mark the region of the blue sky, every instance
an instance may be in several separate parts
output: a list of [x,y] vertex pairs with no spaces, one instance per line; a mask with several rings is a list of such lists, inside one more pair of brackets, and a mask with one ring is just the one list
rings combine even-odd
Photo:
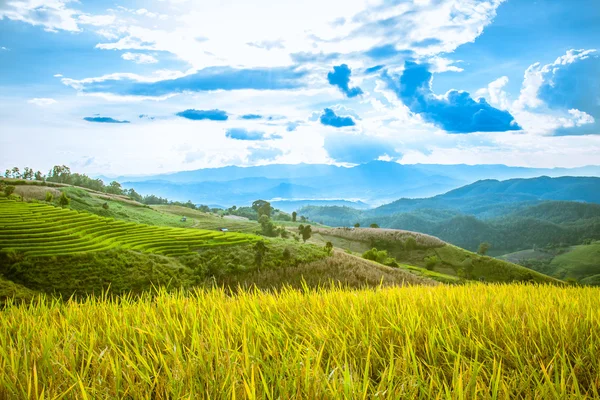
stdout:
[[253,1],[203,2],[203,6],[191,0],[106,1],[31,0],[0,0],[0,167],[27,166],[45,171],[57,163],[91,174],[141,174],[224,166],[306,162],[351,165],[380,159],[405,163],[482,164],[499,163],[524,166],[570,167],[600,163],[600,8],[595,0],[439,0]]

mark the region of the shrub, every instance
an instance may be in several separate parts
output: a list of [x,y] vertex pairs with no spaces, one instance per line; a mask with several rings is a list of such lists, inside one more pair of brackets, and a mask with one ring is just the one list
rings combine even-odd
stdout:
[[52,202],[54,197],[52,193],[48,191],[47,191],[45,195],[45,201],[48,202]]
[[379,263],[384,264],[387,259],[389,258],[388,253],[386,250],[377,250],[377,248],[371,248],[373,249],[367,251],[363,253],[362,257],[369,260],[378,262]]
[[59,204],[61,207],[65,207],[69,205],[70,201],[70,199],[66,194],[65,192],[62,192],[60,197],[59,200]]
[[325,249],[328,254],[331,255],[333,251],[333,245],[329,240],[325,245]]
[[5,196],[9,197],[10,196],[13,194],[15,190],[15,186],[11,185],[7,185],[6,187],[5,185],[4,192]]
[[432,256],[427,257],[424,259],[425,263],[426,269],[431,270],[429,271],[434,270],[435,266],[441,261],[438,256],[434,255]]

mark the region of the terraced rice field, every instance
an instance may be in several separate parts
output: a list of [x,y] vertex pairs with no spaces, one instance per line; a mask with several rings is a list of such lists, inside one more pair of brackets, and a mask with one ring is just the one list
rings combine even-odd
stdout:
[[152,226],[100,217],[92,214],[54,207],[46,204],[17,202],[0,198],[0,251],[14,250],[29,256],[52,256],[86,252],[109,250],[116,247],[171,256],[181,256],[202,248],[249,243],[259,240],[257,236],[238,233],[227,233],[204,230]]

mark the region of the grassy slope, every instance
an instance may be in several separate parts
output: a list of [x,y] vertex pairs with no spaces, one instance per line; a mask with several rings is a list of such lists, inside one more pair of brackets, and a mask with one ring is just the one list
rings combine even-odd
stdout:
[[[428,257],[436,256],[442,261],[434,267],[434,272],[452,277],[466,273],[469,279],[477,280],[481,278],[486,281],[495,282],[527,281],[531,280],[536,282],[559,283],[557,280],[518,265],[484,256],[479,255],[441,241],[436,238],[412,232],[364,228],[349,230],[339,229],[316,229],[315,234],[315,241],[330,241],[337,246],[354,252],[361,253],[373,247],[385,250],[399,262],[424,269]],[[415,237],[418,248],[407,252],[403,244],[405,239],[410,236]],[[395,232],[394,236],[390,236],[390,231]]]
[[[233,231],[249,233],[253,233],[261,228],[256,221],[252,221],[240,218],[230,218],[226,217],[222,218],[220,216],[210,213],[206,213],[191,209],[186,207],[170,205],[156,205],[151,208],[164,215],[175,215],[180,225],[193,228],[215,230],[221,228],[226,228]],[[182,215],[188,219],[185,223],[180,222]]]
[[566,278],[571,278],[580,279],[600,275],[600,242],[593,243],[595,244],[575,246],[568,252],[557,256],[551,261],[550,265],[558,276],[563,276]]
[[600,285],[600,242],[596,242],[588,245],[581,245],[564,248],[545,251],[537,250],[532,249],[504,255],[498,258],[525,265],[548,275],[563,279],[574,279],[586,284]]
[[[1,201],[4,229],[6,235],[0,237],[4,242],[4,248],[23,248],[0,253],[0,303],[12,297],[28,300],[36,292],[52,293],[67,298],[73,295],[100,294],[110,288],[112,294],[139,293],[150,290],[154,287],[185,288],[214,284],[255,285],[265,288],[280,288],[286,284],[294,285],[304,281],[310,286],[332,281],[350,287],[362,287],[371,285],[434,284],[431,280],[356,259],[354,263],[346,263],[347,255],[337,253],[329,259],[322,245],[303,244],[292,239],[266,239],[267,252],[259,273],[255,260],[255,251],[252,243],[229,246],[208,247],[186,256],[170,257],[133,251],[116,244],[109,251],[61,253],[51,256],[28,256],[27,251],[34,250],[32,246],[63,246],[62,241],[81,241],[91,236],[82,233],[83,226],[66,227],[72,218],[86,222],[105,221],[109,224],[128,224],[122,221],[103,218],[81,211],[66,210],[42,204]],[[158,225],[167,218],[178,218],[183,210],[191,216],[192,224],[221,223],[224,219],[191,210],[170,209],[165,212],[112,200],[108,210],[104,209],[95,197],[68,187],[74,208],[82,210],[93,208],[100,214],[109,210],[110,215],[128,220],[141,220]],[[57,223],[48,233],[48,239],[39,236],[47,232],[28,234],[19,240],[13,230],[22,223],[35,229],[48,230],[41,225]],[[139,225],[150,231],[157,229],[193,234],[202,230],[169,228],[149,225]],[[231,220],[241,230],[258,226],[254,222]],[[136,229],[138,225],[129,223],[128,232]],[[283,259],[286,248],[290,254],[290,259]],[[36,216],[42,216],[43,221],[36,222]],[[161,240],[168,237],[161,233]],[[128,241],[131,235],[124,235]]]

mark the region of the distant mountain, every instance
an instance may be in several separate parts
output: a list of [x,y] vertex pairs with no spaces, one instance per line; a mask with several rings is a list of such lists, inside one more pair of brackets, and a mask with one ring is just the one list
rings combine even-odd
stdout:
[[358,222],[362,227],[375,223],[382,227],[415,231],[433,235],[458,246],[475,251],[481,242],[491,242],[495,252],[502,253],[527,249],[538,246],[565,244],[573,245],[582,243],[585,239],[600,239],[600,178],[578,177],[557,178],[541,177],[530,179],[518,179],[503,181],[490,180],[482,181],[428,199],[404,199],[370,210],[359,210],[347,207],[305,207],[298,212],[313,221],[333,226],[348,226]]
[[587,175],[600,176],[600,167],[587,167],[571,169],[533,169],[500,165],[431,165],[419,164],[409,165],[379,160],[349,168],[331,165],[309,164],[298,164],[294,165],[280,164],[252,167],[230,167],[204,169],[159,175],[115,178],[127,188],[133,188],[141,194],[154,194],[174,200],[185,201],[190,200],[195,203],[217,203],[227,205],[247,205],[257,199],[274,200],[282,198],[289,200],[311,199],[316,200],[339,199],[355,199],[373,205],[379,205],[400,198],[421,198],[435,196],[485,178],[506,179],[538,176]]
[[335,200],[313,200],[307,199],[305,200],[279,200],[271,201],[271,205],[276,208],[289,213],[307,206],[327,206],[350,207],[354,209],[361,210],[368,209],[370,206],[366,203],[359,201]]
[[454,210],[460,212],[485,218],[506,214],[510,211],[547,200],[562,200],[600,203],[600,178],[592,177],[566,177],[552,178],[544,176],[530,179],[513,179],[504,181],[492,180],[479,181],[474,183],[431,198],[423,199],[401,199],[369,211],[368,215],[378,216],[391,215],[425,208]]

